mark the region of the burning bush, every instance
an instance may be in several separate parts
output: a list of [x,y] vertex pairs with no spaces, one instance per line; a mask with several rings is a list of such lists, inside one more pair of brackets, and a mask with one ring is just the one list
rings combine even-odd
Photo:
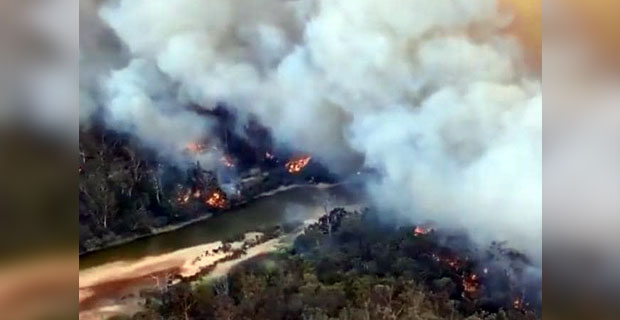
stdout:
[[480,284],[478,275],[474,273],[470,274],[470,275],[463,277],[462,283],[463,287],[463,293],[466,297],[471,298],[476,298],[481,284]]
[[187,190],[180,192],[177,197],[177,202],[182,205],[188,203],[192,194],[191,189],[187,189]]
[[216,189],[209,193],[205,199],[205,203],[209,206],[214,208],[223,209],[227,207],[228,203],[227,198],[225,193],[219,189]]
[[201,154],[206,152],[207,146],[206,144],[199,142],[191,142],[187,144],[186,149],[189,152],[193,154]]
[[293,158],[285,164],[285,166],[289,172],[290,173],[295,174],[301,172],[309,163],[312,158],[311,156],[299,156],[301,157],[297,157]]
[[415,227],[413,232],[415,237],[417,237],[429,234],[430,233],[435,230],[432,227],[428,226],[421,226],[421,225]]

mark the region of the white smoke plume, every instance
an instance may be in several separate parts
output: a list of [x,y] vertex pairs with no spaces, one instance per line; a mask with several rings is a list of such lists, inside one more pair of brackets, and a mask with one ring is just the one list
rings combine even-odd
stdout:
[[540,77],[526,73],[519,44],[503,31],[510,23],[511,16],[501,11],[496,0],[307,0],[295,1],[261,0],[122,0],[105,5],[100,14],[131,52],[133,61],[108,79],[109,101],[105,103],[110,123],[131,130],[152,144],[179,145],[205,128],[198,118],[182,110],[184,104],[193,103],[209,109],[222,101],[243,118],[253,116],[270,129],[278,141],[308,152],[336,173],[354,169],[352,162],[362,158],[365,166],[379,170],[382,179],[368,186],[376,204],[401,218],[418,221],[431,219],[447,227],[465,227],[481,245],[497,239],[528,253],[540,262],[541,250],[541,102]]
[[98,13],[100,0],[84,0],[79,2],[79,30],[79,71],[80,83],[79,92],[80,106],[79,113],[80,119],[79,123],[81,128],[89,128],[95,115],[98,110],[98,104],[103,94],[103,79],[108,76],[111,70],[121,68],[128,63],[129,56],[122,46],[120,41],[109,27],[103,23]]
[[[157,70],[155,66],[141,59],[134,59],[126,68],[112,73],[106,87],[106,93],[111,97],[106,105],[107,113],[107,122],[115,126],[119,131],[133,134],[140,138],[149,146],[155,149],[164,155],[181,162],[187,153],[187,142],[200,141],[209,130],[211,124],[208,118],[198,117],[193,113],[182,109],[170,93],[174,91],[170,82]],[[208,166],[213,166],[215,153],[211,152],[194,156],[204,164]]]

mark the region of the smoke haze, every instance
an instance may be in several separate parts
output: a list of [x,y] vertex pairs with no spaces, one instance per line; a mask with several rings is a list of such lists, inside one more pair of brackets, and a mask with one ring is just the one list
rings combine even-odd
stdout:
[[145,0],[123,0],[105,3],[99,12],[101,19],[114,31],[131,57],[125,67],[112,71],[101,86],[105,121],[112,128],[131,133],[168,157],[178,157],[180,148],[208,133],[213,124],[186,109],[190,103],[209,110],[222,103],[244,120],[255,118],[270,129],[277,142],[306,152],[338,174],[358,169],[352,164],[362,158],[364,166],[378,170],[381,179],[367,184],[375,204],[398,219],[433,220],[446,227],[465,227],[480,245],[501,240],[541,261],[541,75],[529,72],[518,40],[506,32],[513,17],[493,0],[341,0],[337,1]]

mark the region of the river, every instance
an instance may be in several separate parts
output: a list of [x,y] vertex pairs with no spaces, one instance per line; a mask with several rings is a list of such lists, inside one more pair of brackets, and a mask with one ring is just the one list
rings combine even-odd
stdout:
[[173,231],[140,239],[121,245],[89,253],[80,257],[80,270],[118,261],[129,262],[152,256],[156,256],[182,249],[219,240],[224,240],[232,236],[266,227],[274,226],[286,221],[302,221],[316,216],[318,210],[322,210],[322,199],[329,197],[331,207],[352,205],[358,202],[355,192],[340,185],[331,187],[303,186],[283,191],[251,201],[246,205]]
[[[105,319],[120,314],[131,315],[142,310],[144,302],[140,292],[146,289],[160,288],[169,276],[177,274],[186,276],[194,274],[203,267],[213,263],[227,255],[222,252],[215,256],[205,256],[205,253],[220,246],[222,241],[241,234],[275,226],[287,222],[300,222],[319,218],[324,212],[324,199],[329,199],[329,207],[359,207],[358,193],[351,182],[334,186],[307,185],[280,191],[251,201],[246,205],[175,230],[80,256],[79,289],[79,319],[84,320]],[[245,255],[239,259],[220,264],[212,273],[217,274],[225,273],[237,263],[257,255],[277,249],[280,242],[295,235],[289,234],[279,238],[267,241],[249,249]]]

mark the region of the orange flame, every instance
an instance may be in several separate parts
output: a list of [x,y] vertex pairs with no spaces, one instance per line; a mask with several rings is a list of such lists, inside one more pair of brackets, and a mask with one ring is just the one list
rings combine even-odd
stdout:
[[433,260],[439,263],[441,263],[448,266],[454,270],[456,271],[460,269],[461,269],[462,265],[461,261],[458,258],[454,257],[443,257],[434,253],[430,255],[433,259]]
[[204,143],[198,142],[191,142],[186,146],[186,150],[192,153],[199,154],[206,152],[207,147]]
[[310,157],[312,156],[304,156],[300,157],[297,157],[292,159],[288,162],[284,165],[290,173],[295,174],[301,172],[308,164],[312,158]]
[[177,198],[177,202],[181,204],[185,204],[188,203],[189,200],[192,193],[191,194],[191,189],[188,189],[187,191],[180,194],[179,195]]
[[525,304],[524,301],[523,297],[517,297],[513,302],[513,307],[518,310],[525,310],[526,306],[526,302]]
[[226,196],[222,191],[218,190],[214,190],[214,191],[210,193],[207,197],[205,201],[206,204],[212,207],[221,209],[226,208],[228,203],[227,202]]
[[433,229],[429,227],[420,226],[416,226],[413,232],[414,234],[414,236],[419,237],[428,234],[433,231]]
[[480,286],[479,279],[478,281],[478,276],[475,274],[471,274],[470,276],[464,277],[462,282],[463,288],[463,289],[467,295],[472,296],[476,294]]

